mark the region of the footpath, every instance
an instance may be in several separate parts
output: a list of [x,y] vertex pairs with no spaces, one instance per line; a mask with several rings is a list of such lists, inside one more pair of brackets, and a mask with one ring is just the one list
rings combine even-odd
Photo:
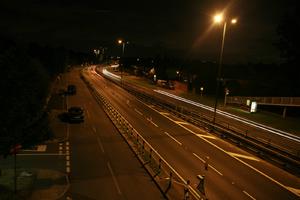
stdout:
[[15,156],[11,155],[6,158],[0,158],[0,167],[1,171],[0,178],[0,200],[22,200],[26,199],[33,200],[48,200],[65,199],[64,196],[69,188],[69,180],[67,175],[65,172],[65,165],[63,158],[63,151],[61,151],[62,145],[66,136],[66,124],[61,123],[56,116],[65,109],[65,97],[59,94],[59,90],[66,87],[66,82],[63,77],[59,77],[53,84],[48,101],[47,111],[49,115],[50,130],[53,134],[53,137],[49,140],[44,142],[29,149],[21,149]]

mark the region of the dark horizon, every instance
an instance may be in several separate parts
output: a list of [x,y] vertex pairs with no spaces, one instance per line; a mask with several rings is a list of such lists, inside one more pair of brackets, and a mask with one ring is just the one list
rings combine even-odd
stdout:
[[222,26],[213,25],[212,17],[216,12],[226,8],[227,12],[238,18],[238,23],[234,26],[228,26],[226,35],[224,51],[224,63],[240,63],[257,62],[276,63],[280,62],[280,52],[274,44],[278,41],[277,27],[286,11],[291,7],[286,1],[266,2],[257,1],[245,2],[232,1],[228,2],[222,1],[191,1],[187,2],[175,1],[143,3],[136,1],[124,2],[120,1],[106,2],[91,1],[87,3],[81,3],[67,0],[61,1],[44,1],[32,0],[28,2],[20,2],[16,5],[10,1],[1,1],[1,27],[2,33],[26,42],[35,42],[43,45],[60,46],[70,49],[88,52],[95,48],[107,47],[111,55],[119,55],[121,50],[116,41],[120,38],[130,41],[126,53],[130,56],[145,56],[161,54],[169,54],[184,58],[214,61],[218,60],[221,42]]

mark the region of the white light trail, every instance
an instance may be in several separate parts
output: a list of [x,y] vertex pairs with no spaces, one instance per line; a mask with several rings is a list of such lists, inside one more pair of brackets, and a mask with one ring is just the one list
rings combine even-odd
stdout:
[[[300,137],[297,136],[281,130],[276,129],[272,127],[267,126],[241,117],[225,112],[217,109],[216,112],[221,115],[225,116],[229,118],[234,119],[241,122],[252,126],[258,128],[272,133],[289,139],[298,142],[300,142]],[[187,103],[203,108],[212,112],[214,112],[214,108],[186,99],[167,92],[160,90],[153,90],[156,92],[170,97]]]

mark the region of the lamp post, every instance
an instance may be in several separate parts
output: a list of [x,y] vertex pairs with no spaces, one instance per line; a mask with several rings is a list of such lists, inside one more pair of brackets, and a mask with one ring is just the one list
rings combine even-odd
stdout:
[[[127,41],[125,41],[121,39],[119,39],[118,42],[118,44],[122,44],[122,57],[124,57],[125,51],[125,45],[130,43]],[[123,72],[123,65],[121,68],[121,84],[122,86]],[[121,64],[120,65],[121,67]]]
[[225,88],[224,101],[224,108],[226,105],[227,101],[227,97],[229,94],[229,89],[227,88]]
[[[213,124],[215,124],[216,116],[217,107],[218,101],[218,96],[220,85],[221,78],[221,74],[223,58],[224,45],[226,32],[227,23],[226,18],[224,21],[223,16],[223,14],[217,14],[219,15],[215,15],[214,20],[215,23],[223,23],[223,27],[222,40],[220,54],[218,67],[217,74],[217,80],[216,89],[215,100],[214,109],[213,120]],[[238,21],[235,19],[231,19],[230,23],[234,24]]]
[[203,94],[204,87],[200,87],[200,95],[202,98]]

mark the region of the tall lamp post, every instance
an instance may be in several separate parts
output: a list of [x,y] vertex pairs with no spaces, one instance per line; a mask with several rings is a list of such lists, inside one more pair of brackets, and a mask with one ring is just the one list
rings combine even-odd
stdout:
[[[122,57],[124,57],[125,51],[125,45],[130,43],[127,41],[125,41],[121,39],[119,39],[118,41],[118,45],[119,43],[121,45],[122,43]],[[122,86],[123,72],[123,65],[121,68],[121,84]]]
[[[223,23],[223,27],[222,40],[220,54],[218,67],[217,74],[216,95],[215,93],[215,97],[214,111],[213,120],[213,124],[215,124],[216,116],[217,107],[218,101],[218,95],[220,86],[221,78],[222,63],[223,59],[224,44],[225,40],[226,30],[227,25],[227,21],[226,19],[224,20],[223,14],[219,14],[214,16],[214,22],[219,24]],[[233,24],[237,23],[237,19],[231,19],[230,23]]]

